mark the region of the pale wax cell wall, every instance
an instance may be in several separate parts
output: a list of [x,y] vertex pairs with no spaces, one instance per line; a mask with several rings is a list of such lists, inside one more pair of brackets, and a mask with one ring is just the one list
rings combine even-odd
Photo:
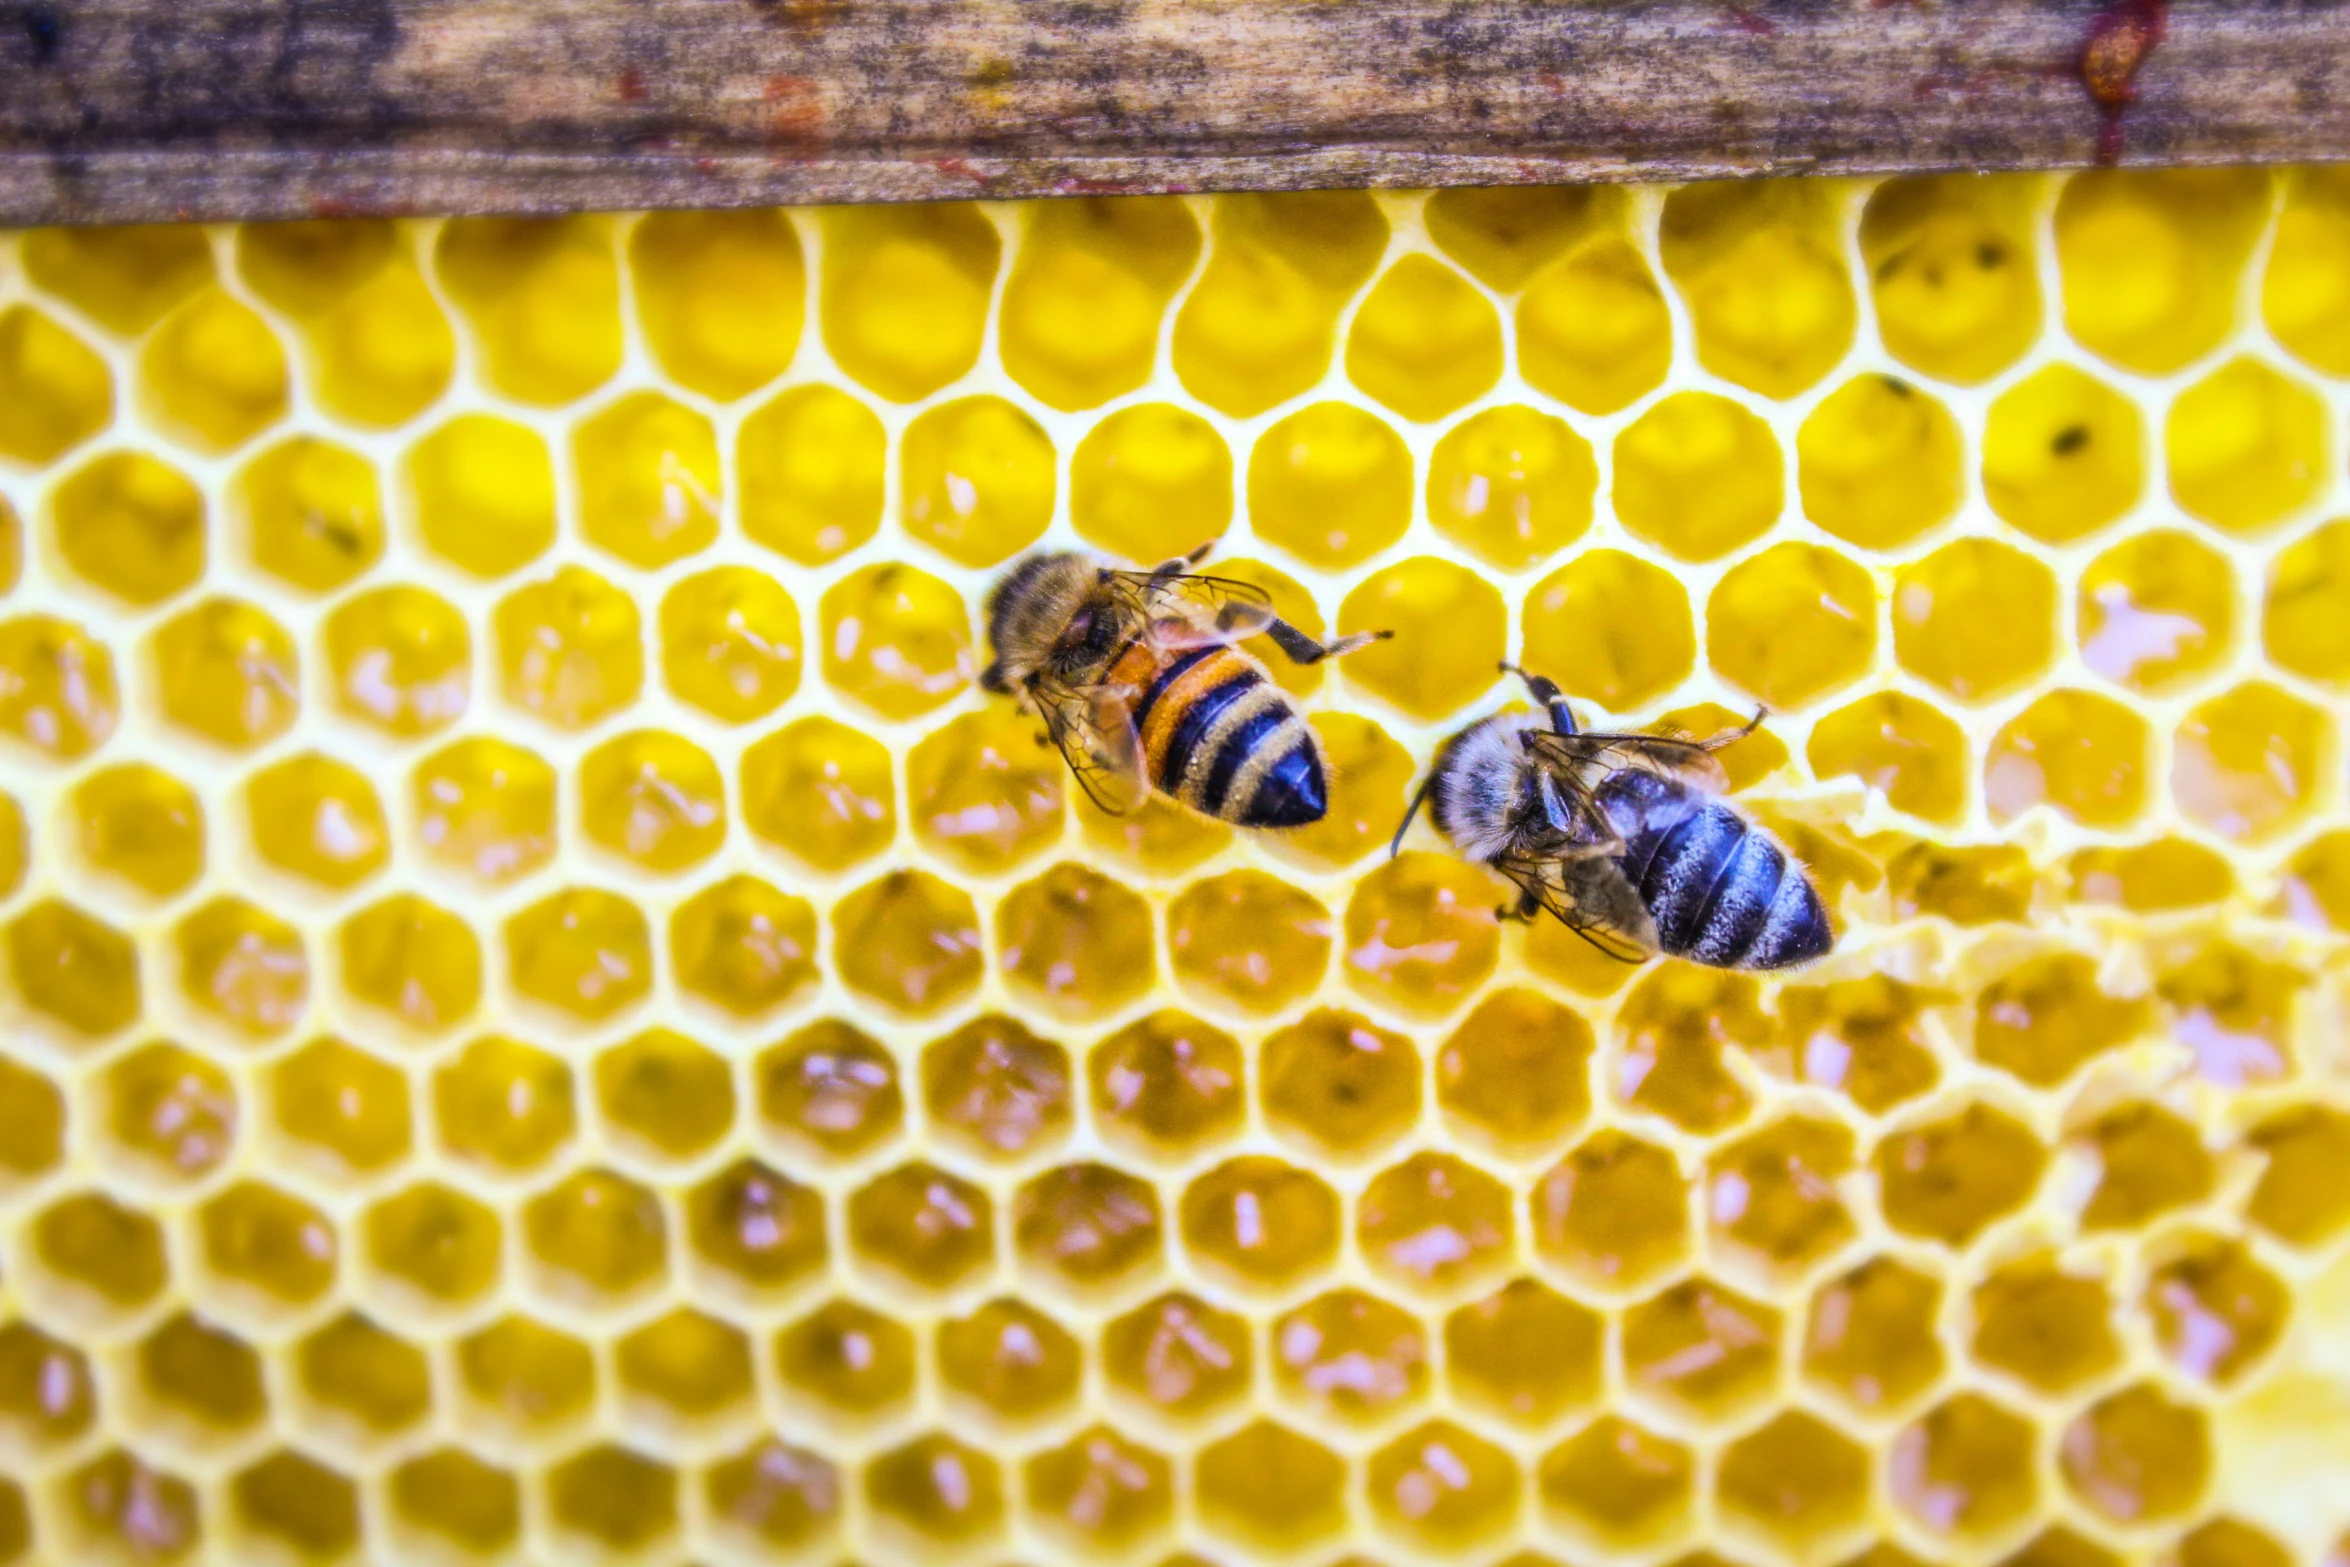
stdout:
[[[2350,1414],[2350,828],[2341,727],[2350,677],[2350,177],[2224,170],[1649,189],[1310,195],[575,218],[39,232],[0,237],[0,848],[0,1561],[1601,1563],[2281,1567],[2346,1549],[2340,1437]],[[1725,754],[1740,798],[1814,867],[1841,928],[1831,959],[1783,979],[1606,963],[1560,928],[1499,925],[1500,886],[1419,836],[1384,854],[1418,768],[1452,728],[1509,700],[1505,655],[1558,678],[1595,722],[1769,723]],[[1034,723],[976,691],[980,602],[1004,562],[1038,542],[1154,560],[1205,540],[1308,630],[1398,632],[1333,669],[1273,668],[1309,709],[1336,766],[1330,818],[1289,838],[1249,837],[1163,807],[1117,822],[1084,807]]]

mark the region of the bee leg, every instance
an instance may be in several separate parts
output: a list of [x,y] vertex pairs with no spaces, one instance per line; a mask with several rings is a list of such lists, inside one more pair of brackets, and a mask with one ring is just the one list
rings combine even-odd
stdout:
[[1503,904],[1496,909],[1496,918],[1503,923],[1532,923],[1543,908],[1541,901],[1532,891],[1522,891],[1514,904]]
[[1517,674],[1524,682],[1534,700],[1549,712],[1555,732],[1563,736],[1573,736],[1579,732],[1568,702],[1558,686],[1546,676],[1532,674],[1518,666],[1504,662],[1499,666],[1503,672]]
[[1408,804],[1407,809],[1390,843],[1390,859],[1399,854],[1402,841],[1422,806],[1429,788],[1429,780],[1424,780],[1413,794]]
[[1701,742],[1702,748],[1708,751],[1724,748],[1753,734],[1769,716],[1767,707],[1758,706],[1754,713],[1746,723],[1734,729],[1724,731]]
[[1149,575],[1148,588],[1154,592],[1164,589],[1169,581],[1185,574],[1204,560],[1213,550],[1216,540],[1211,538],[1184,555],[1165,560],[1153,568]]
[[1310,665],[1355,651],[1374,642],[1392,637],[1394,633],[1390,630],[1357,633],[1323,642],[1318,641],[1277,617],[1265,628],[1265,632],[1291,661],[1303,665]]

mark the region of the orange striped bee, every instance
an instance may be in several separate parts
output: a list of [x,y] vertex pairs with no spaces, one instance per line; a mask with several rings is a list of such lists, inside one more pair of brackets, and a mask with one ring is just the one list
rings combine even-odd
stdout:
[[1191,573],[1210,545],[1145,572],[1120,570],[1081,552],[1040,552],[1019,560],[991,592],[986,605],[993,661],[979,678],[984,689],[1017,697],[1037,711],[1082,787],[1107,812],[1131,811],[1154,788],[1205,814],[1250,827],[1295,827],[1318,821],[1327,812],[1327,772],[1315,735],[1291,701],[1256,659],[1233,644],[1258,633],[1267,633],[1288,657],[1304,665],[1349,652],[1391,633],[1363,633],[1319,643],[1276,616],[1264,591],[1248,583]]

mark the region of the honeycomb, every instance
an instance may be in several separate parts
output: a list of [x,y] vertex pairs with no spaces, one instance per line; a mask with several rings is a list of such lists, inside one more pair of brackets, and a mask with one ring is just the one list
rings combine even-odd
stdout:
[[[2280,1567],[2350,1554],[2350,818],[2341,727],[2350,686],[2350,181],[2338,171],[2193,171],[1684,187],[1072,200],[1027,205],[56,231],[0,236],[0,1562],[1346,1563]],[[1604,961],[1559,927],[1499,924],[1497,884],[1420,836],[1384,845],[1436,741],[1518,693],[1494,668],[1512,655],[1559,679],[1594,722],[1718,729],[1767,704],[1769,723],[1723,755],[1738,796],[1813,867],[1841,931],[1829,960],[1776,978]],[[980,597],[1015,551],[1082,543],[1148,562],[1206,538],[1307,631],[1398,634],[1333,666],[1274,665],[1333,759],[1329,817],[1288,837],[1252,837],[1165,805],[1102,816],[1025,719],[976,691]]]

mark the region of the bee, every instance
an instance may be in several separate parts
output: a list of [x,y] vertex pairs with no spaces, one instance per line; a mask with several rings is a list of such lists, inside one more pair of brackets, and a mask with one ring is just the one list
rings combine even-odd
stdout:
[[1722,798],[1728,781],[1712,753],[1753,731],[1762,718],[1702,741],[1666,734],[1581,731],[1556,683],[1504,663],[1524,681],[1542,713],[1502,712],[1481,720],[1446,740],[1390,844],[1393,855],[1424,800],[1438,829],[1458,852],[1507,876],[1520,889],[1518,903],[1501,911],[1505,918],[1530,919],[1545,910],[1609,954],[1632,962],[1655,952],[1721,968],[1767,970],[1797,965],[1826,954],[1834,941],[1825,909],[1807,873],[1769,833]]
[[979,677],[984,690],[1016,696],[1042,716],[1049,735],[1094,803],[1115,815],[1134,809],[1154,788],[1209,816],[1250,827],[1298,827],[1320,820],[1327,810],[1327,771],[1316,737],[1286,693],[1269,678],[1261,662],[1233,644],[1263,632],[1292,660],[1307,665],[1352,651],[1391,633],[1374,631],[1318,642],[1276,616],[1265,591],[1249,583],[1192,573],[1211,547],[1206,545],[1146,572],[1120,570],[1082,552],[1038,552],[1018,561],[990,593],[986,606],[993,660]]

